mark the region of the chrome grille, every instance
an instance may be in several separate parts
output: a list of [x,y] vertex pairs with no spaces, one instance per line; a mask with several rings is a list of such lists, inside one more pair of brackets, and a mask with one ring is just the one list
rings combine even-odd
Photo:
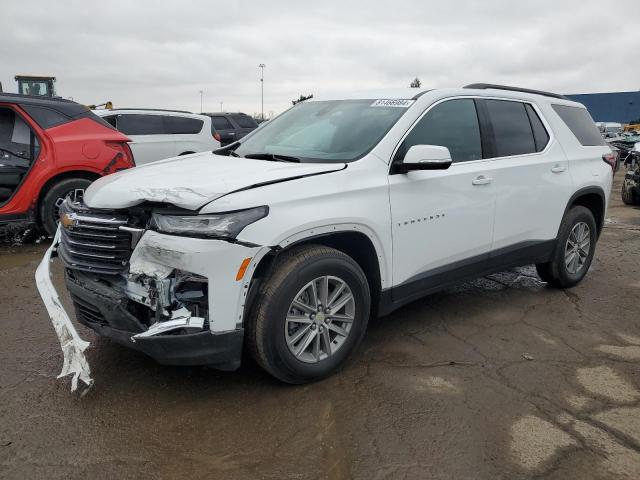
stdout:
[[92,211],[79,203],[72,203],[67,198],[60,208],[60,217],[62,226],[60,244],[58,250],[59,255],[67,267],[78,270],[89,272],[114,275],[122,272],[126,269],[131,253],[131,233],[119,229],[120,226],[127,225],[128,219],[125,215],[99,211]]

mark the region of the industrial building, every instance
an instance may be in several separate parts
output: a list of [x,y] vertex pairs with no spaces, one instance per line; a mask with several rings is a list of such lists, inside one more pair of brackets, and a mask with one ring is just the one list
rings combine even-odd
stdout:
[[595,122],[615,122],[624,124],[635,123],[640,123],[640,91],[630,91],[628,92],[598,93],[588,94],[571,94],[566,96],[585,105],[593,118]]

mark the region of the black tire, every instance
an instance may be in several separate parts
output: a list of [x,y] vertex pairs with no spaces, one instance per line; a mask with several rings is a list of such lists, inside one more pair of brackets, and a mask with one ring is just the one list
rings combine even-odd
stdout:
[[43,198],[40,205],[40,218],[41,224],[48,235],[53,236],[57,228],[58,220],[58,210],[60,200],[65,198],[71,194],[78,191],[83,191],[91,184],[91,180],[84,178],[67,178],[56,183],[51,186]]
[[[557,288],[569,288],[578,284],[584,277],[588,271],[594,256],[597,238],[597,227],[594,216],[590,210],[582,206],[573,206],[566,214],[562,221],[559,231],[556,245],[551,262],[536,264],[536,268],[540,278],[551,286]],[[565,262],[565,251],[570,233],[574,227],[581,222],[586,223],[589,228],[590,249],[581,268],[573,274],[569,271]]]
[[621,195],[623,203],[627,205],[640,205],[640,200],[636,194],[633,187],[627,184],[626,179],[622,185]]
[[[286,383],[299,384],[315,381],[328,376],[341,367],[356,349],[365,333],[370,313],[370,293],[367,280],[361,268],[351,257],[335,249],[323,246],[310,245],[293,248],[281,254],[268,276],[262,284],[259,292],[251,307],[246,326],[247,343],[251,354],[260,366],[273,376]],[[331,355],[314,363],[306,363],[300,360],[290,351],[285,338],[286,318],[290,305],[296,295],[306,284],[319,277],[328,275],[336,276],[345,282],[351,291],[355,302],[355,315],[349,334],[340,348]]]

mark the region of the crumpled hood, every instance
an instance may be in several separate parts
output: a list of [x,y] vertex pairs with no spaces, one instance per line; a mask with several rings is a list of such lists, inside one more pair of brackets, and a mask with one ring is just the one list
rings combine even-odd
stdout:
[[102,177],[93,183],[84,194],[84,202],[91,208],[117,209],[130,207],[147,201],[172,204],[178,207],[195,210],[220,197],[231,192],[265,184],[311,175],[337,171],[346,168],[344,163],[321,164],[289,163],[222,156],[208,152],[156,162]]

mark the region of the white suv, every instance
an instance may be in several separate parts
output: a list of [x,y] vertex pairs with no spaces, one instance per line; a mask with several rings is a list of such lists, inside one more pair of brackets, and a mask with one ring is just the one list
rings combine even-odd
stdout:
[[54,322],[72,329],[47,276],[49,259],[56,252],[66,267],[66,284],[75,304],[77,320],[105,336],[146,353],[165,364],[206,364],[229,370],[239,367],[243,342],[261,366],[284,382],[301,383],[327,376],[341,366],[363,338],[370,315],[384,315],[409,302],[459,281],[534,262],[543,281],[562,289],[579,283],[588,271],[604,221],[615,159],[583,106],[556,94],[477,83],[466,88],[420,91],[415,89],[301,102],[240,141],[218,151],[121,172],[96,180],[84,195],[84,204],[66,202],[62,209],[60,230],[36,277]]
[[147,109],[116,109],[112,110],[101,110],[94,112],[131,139],[130,146],[137,166],[163,159],[194,153],[212,151],[220,147],[220,139],[212,125],[211,118],[207,116],[194,114],[189,112]]

